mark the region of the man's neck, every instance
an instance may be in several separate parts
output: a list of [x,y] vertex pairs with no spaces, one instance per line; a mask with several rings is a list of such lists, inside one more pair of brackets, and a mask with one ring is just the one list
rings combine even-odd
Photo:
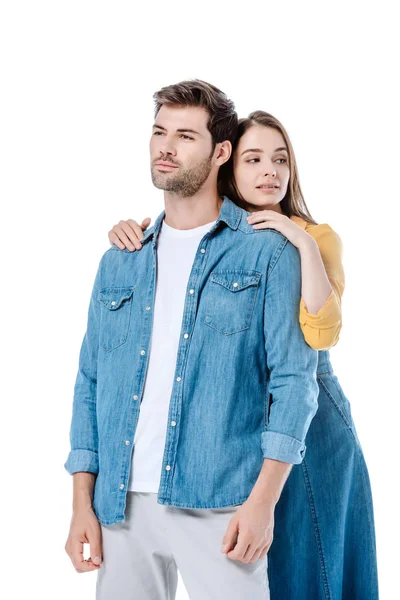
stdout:
[[165,209],[165,221],[167,225],[176,229],[186,230],[193,229],[214,221],[218,218],[223,201],[218,194],[216,189],[214,193],[209,191],[203,190],[191,197],[184,197],[164,191]]

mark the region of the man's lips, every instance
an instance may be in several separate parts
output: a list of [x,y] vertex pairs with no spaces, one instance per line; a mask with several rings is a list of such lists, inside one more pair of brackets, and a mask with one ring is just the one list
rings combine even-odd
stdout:
[[168,163],[160,162],[155,163],[155,165],[160,167],[167,168],[178,168],[177,165],[175,165]]

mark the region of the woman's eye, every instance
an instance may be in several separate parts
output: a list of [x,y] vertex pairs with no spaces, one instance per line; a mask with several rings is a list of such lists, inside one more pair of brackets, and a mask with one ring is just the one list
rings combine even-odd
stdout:
[[282,164],[287,162],[287,159],[285,158],[281,158],[277,159],[278,162],[281,161],[283,162],[279,164]]
[[252,161],[259,162],[260,159],[258,158],[255,158],[251,159],[245,162],[252,163],[254,162]]

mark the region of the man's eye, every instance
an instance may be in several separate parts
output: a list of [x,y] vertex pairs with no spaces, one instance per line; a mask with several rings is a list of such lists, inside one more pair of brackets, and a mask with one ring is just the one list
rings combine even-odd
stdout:
[[182,137],[184,139],[192,140],[195,139],[187,135],[183,134],[182,133],[180,137]]
[[163,132],[159,131],[157,131],[153,132],[153,134],[154,136],[163,135]]

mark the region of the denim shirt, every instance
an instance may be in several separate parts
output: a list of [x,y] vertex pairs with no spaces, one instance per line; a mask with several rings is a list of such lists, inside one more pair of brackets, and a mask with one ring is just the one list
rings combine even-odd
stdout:
[[[158,495],[158,503],[185,508],[216,508],[241,504],[247,499],[257,479],[265,457],[295,464],[302,463],[306,448],[304,441],[311,421],[317,410],[318,385],[316,379],[318,353],[306,344],[299,323],[299,306],[301,295],[301,266],[298,250],[280,233],[271,229],[255,230],[245,221],[248,214],[225,196],[218,219],[199,244],[188,281],[172,392],[169,405],[168,424]],[[64,467],[71,474],[82,471],[96,473],[93,508],[99,521],[105,526],[124,521],[133,442],[143,393],[150,348],[156,279],[156,242],[164,214],[164,210],[144,235],[141,252],[132,252],[112,247],[102,254],[89,305],[87,327],[80,350],[79,367],[75,384],[70,431],[71,449]]]

